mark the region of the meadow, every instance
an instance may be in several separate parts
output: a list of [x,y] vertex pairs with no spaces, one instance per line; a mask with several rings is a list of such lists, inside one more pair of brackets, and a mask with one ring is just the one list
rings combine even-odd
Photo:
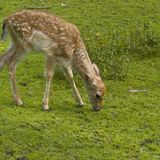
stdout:
[[[39,8],[38,10],[46,10],[63,18],[78,26],[92,61],[96,62],[100,69],[102,77],[107,88],[107,92],[105,96],[103,109],[99,112],[92,112],[86,91],[82,81],[79,76],[75,74],[76,83],[85,103],[84,108],[77,108],[70,87],[59,68],[54,76],[51,89],[50,100],[50,111],[46,112],[42,111],[42,101],[45,85],[44,66],[45,60],[43,54],[33,52],[29,54],[23,62],[18,65],[17,70],[17,82],[24,105],[20,107],[15,105],[12,97],[8,75],[7,67],[6,66],[0,74],[0,160],[103,160],[160,160],[160,127],[159,123],[160,119],[160,23],[160,0],[102,0],[98,1],[94,0],[68,0],[64,1],[52,0],[0,0],[0,24],[2,24],[4,17],[13,13],[17,10]],[[10,39],[4,42],[0,42],[0,54],[2,54],[7,48]]]

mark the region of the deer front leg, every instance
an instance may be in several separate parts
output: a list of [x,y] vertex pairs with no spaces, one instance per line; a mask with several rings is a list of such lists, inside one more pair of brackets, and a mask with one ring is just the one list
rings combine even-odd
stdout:
[[47,57],[46,64],[46,85],[43,101],[43,110],[48,110],[49,109],[48,102],[49,104],[49,99],[50,87],[52,79],[54,74],[53,61],[52,57]]
[[66,77],[66,78],[70,84],[72,88],[73,96],[74,94],[75,99],[79,106],[83,106],[84,104],[81,97],[77,88],[73,77],[73,73],[71,67],[65,67],[63,68],[64,72],[64,73]]

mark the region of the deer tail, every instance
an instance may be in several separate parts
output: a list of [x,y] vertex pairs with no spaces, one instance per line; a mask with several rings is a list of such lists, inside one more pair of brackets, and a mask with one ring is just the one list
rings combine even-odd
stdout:
[[5,40],[7,37],[8,33],[6,23],[4,19],[3,23],[2,30],[1,40]]

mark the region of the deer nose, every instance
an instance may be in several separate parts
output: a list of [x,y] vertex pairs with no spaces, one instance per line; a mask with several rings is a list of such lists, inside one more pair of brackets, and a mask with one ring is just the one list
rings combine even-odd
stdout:
[[92,107],[93,111],[100,111],[101,109],[101,107],[99,106],[94,106]]

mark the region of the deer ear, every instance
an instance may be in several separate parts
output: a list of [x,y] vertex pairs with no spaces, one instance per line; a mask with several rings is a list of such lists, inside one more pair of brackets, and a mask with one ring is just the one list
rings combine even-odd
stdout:
[[94,63],[92,64],[95,72],[98,77],[100,77],[100,73],[98,68],[96,64]]

